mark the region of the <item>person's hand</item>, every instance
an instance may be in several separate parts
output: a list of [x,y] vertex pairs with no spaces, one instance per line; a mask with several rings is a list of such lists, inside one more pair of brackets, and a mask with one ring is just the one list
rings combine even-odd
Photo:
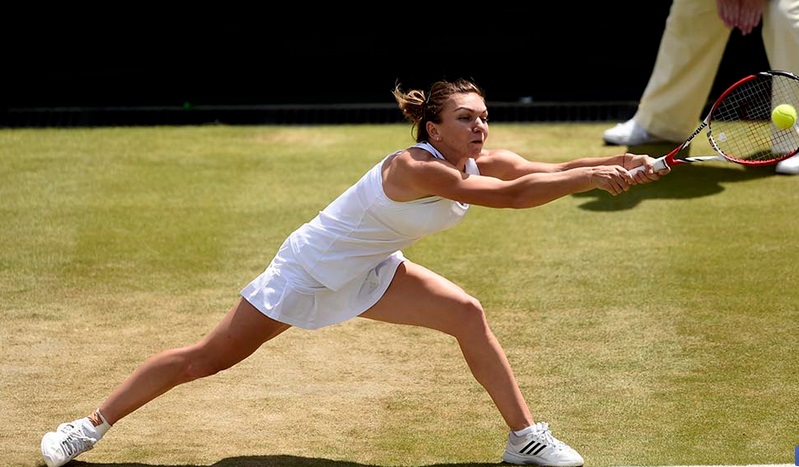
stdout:
[[634,178],[624,167],[617,165],[608,165],[606,166],[597,166],[587,168],[590,174],[591,186],[609,193],[614,196],[629,190],[631,185],[636,183]]
[[634,182],[637,184],[647,183],[658,180],[663,176],[669,173],[672,170],[668,167],[658,171],[653,171],[653,166],[656,161],[657,160],[647,155],[641,155],[626,153],[624,159],[624,168],[630,170],[643,165],[646,169],[636,171],[633,175]]
[[766,0],[716,0],[718,15],[727,27],[732,28],[738,28],[744,36],[752,32],[753,29],[758,26],[761,20],[765,2]]

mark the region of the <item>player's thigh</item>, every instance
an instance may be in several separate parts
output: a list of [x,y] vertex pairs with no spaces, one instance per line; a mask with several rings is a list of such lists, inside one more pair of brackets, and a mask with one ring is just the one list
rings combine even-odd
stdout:
[[215,361],[217,366],[224,368],[230,367],[250,355],[264,343],[288,329],[290,325],[273,320],[259,311],[245,299],[240,298],[227,314],[205,338],[197,344],[197,351],[210,360]]
[[398,267],[391,284],[384,295],[376,304],[361,315],[361,317],[392,323],[415,325],[439,330],[452,334],[457,334],[459,329],[471,322],[482,322],[484,318],[483,309],[478,300],[467,293],[459,286],[446,278],[416,263],[406,261]]

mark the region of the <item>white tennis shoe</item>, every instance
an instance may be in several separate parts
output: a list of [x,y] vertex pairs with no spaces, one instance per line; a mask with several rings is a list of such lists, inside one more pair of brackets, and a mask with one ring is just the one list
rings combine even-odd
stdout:
[[603,137],[604,142],[609,145],[632,146],[656,143],[662,143],[669,142],[651,134],[637,123],[633,118],[625,122],[620,123],[609,129],[604,132]]
[[60,467],[72,460],[80,454],[89,450],[93,449],[94,445],[102,436],[96,431],[94,426],[88,418],[84,418],[71,422],[63,423],[57,427],[56,431],[46,433],[43,437],[41,443],[41,450],[44,460],[48,467]]
[[584,458],[572,448],[554,437],[551,432],[546,422],[539,422],[532,426],[532,431],[525,436],[517,436],[511,431],[508,437],[508,442],[502,460],[507,463],[518,465],[531,465],[551,467],[579,467],[584,465]]
[[793,175],[799,174],[799,155],[795,155],[787,159],[778,162],[775,169],[776,173],[784,174]]

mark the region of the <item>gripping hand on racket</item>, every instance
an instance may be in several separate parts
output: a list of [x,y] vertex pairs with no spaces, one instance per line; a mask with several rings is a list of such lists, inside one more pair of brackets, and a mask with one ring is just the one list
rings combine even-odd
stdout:
[[603,165],[588,168],[591,179],[590,185],[594,188],[605,191],[615,196],[629,190],[631,186],[659,180],[661,176],[670,173],[670,168],[666,167],[659,170],[655,167],[657,160],[645,155],[638,155],[626,153],[622,157],[621,165]]
[[671,170],[669,166],[665,166],[661,167],[657,162],[657,160],[647,155],[640,155],[625,153],[623,160],[623,167],[628,170],[633,178],[635,184],[641,184],[659,180],[663,176],[668,174]]

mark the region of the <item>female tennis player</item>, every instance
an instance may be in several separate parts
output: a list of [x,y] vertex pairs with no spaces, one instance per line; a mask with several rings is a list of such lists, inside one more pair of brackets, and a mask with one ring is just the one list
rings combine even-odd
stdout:
[[[94,446],[116,422],[178,385],[218,373],[242,361],[265,343],[294,326],[314,330],[358,317],[384,322],[436,329],[455,338],[474,378],[484,387],[510,430],[502,459],[507,463],[555,466],[582,466],[584,460],[578,452],[553,436],[547,423],[534,420],[501,346],[491,330],[480,302],[454,283],[403,256],[402,249],[425,236],[454,227],[473,205],[501,208],[531,208],[574,193],[598,189],[617,196],[636,184],[652,182],[669,171],[653,172],[653,158],[643,155],[622,154],[610,157],[582,158],[562,163],[532,162],[508,150],[484,148],[489,133],[488,116],[483,90],[469,80],[438,81],[427,91],[394,89],[393,95],[416,135],[416,144],[382,158],[360,179],[310,221],[298,227],[284,242],[266,268],[241,290],[241,297],[210,333],[192,345],[166,350],[151,357],[116,387],[90,416],[62,424],[42,437],[41,450],[48,467],[60,467]],[[630,170],[640,165],[647,168],[631,176]]]

